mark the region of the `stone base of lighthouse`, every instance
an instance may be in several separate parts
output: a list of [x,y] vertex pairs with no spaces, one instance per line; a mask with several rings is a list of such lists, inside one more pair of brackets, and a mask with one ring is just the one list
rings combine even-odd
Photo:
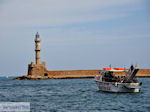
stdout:
[[28,71],[27,76],[29,76],[33,78],[43,78],[46,77],[44,78],[48,77],[48,72],[46,68],[46,63],[44,62],[40,64],[34,64],[34,62],[30,62],[32,63],[28,65]]

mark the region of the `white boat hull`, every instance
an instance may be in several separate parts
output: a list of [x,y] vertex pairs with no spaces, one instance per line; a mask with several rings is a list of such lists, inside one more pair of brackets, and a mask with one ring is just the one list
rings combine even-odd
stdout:
[[124,92],[131,93],[135,93],[140,92],[140,84],[138,83],[128,83],[114,82],[106,82],[98,80],[96,80],[96,82],[98,86],[99,90],[103,91],[112,92],[119,92],[126,93]]

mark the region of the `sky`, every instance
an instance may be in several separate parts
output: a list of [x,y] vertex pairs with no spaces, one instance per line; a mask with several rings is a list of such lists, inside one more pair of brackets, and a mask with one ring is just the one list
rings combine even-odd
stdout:
[[36,32],[39,32],[41,39],[41,62],[45,61],[48,70],[67,70],[96,69],[100,69],[104,67],[108,67],[110,64],[114,67],[128,67],[132,64],[137,64],[141,68],[150,68],[150,0],[0,0],[0,75],[27,75],[27,68],[31,61],[35,61],[35,57],[34,48],[35,50],[34,40]]

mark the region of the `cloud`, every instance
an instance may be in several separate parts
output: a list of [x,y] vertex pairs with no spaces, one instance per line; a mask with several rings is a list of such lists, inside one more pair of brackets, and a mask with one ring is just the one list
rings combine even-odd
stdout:
[[127,1],[121,0],[112,0],[108,2],[109,1],[103,0],[75,0],[37,0],[13,0],[13,1],[3,4],[3,9],[0,13],[1,19],[0,23],[1,27],[21,27],[26,26],[24,27],[41,26],[55,26],[73,24],[87,22],[89,22],[107,20],[118,18],[126,17],[129,15],[120,11],[119,11],[117,7],[122,7],[123,10],[127,10],[124,8],[131,4],[137,3],[137,0],[129,1],[131,0],[125,0]]

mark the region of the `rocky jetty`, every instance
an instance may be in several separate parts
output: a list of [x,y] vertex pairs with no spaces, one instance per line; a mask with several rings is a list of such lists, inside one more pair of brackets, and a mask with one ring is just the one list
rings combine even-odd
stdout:
[[[97,74],[98,76],[98,72],[101,70],[67,70],[63,71],[48,71],[48,75],[30,75],[22,76],[12,79],[15,80],[38,80],[53,79],[73,79],[88,78],[94,78]],[[150,69],[140,69],[138,73],[137,72],[137,77],[150,77]],[[125,74],[125,72],[118,72],[114,74],[116,74],[116,76],[124,76]]]

